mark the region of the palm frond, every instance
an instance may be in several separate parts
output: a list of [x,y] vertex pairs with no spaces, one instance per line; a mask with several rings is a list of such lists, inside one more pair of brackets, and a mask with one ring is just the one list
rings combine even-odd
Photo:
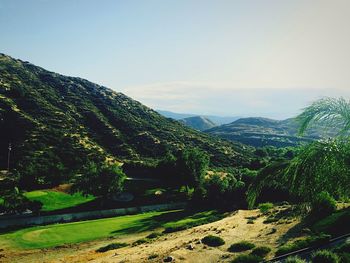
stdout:
[[313,103],[309,106],[305,108],[301,114],[297,116],[297,120],[300,125],[299,131],[299,135],[303,135],[307,128],[317,122],[320,122],[325,125],[329,127],[340,128],[339,134],[344,134],[350,130],[350,101],[346,100],[343,98],[323,98]]

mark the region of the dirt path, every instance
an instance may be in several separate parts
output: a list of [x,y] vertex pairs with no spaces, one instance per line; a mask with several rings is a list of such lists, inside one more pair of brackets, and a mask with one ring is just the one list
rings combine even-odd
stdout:
[[[243,240],[250,241],[257,246],[268,246],[274,249],[280,244],[279,238],[284,235],[299,222],[297,219],[267,224],[263,223],[267,216],[262,216],[258,210],[240,210],[219,221],[186,230],[164,235],[148,243],[136,246],[130,246],[123,248],[102,253],[94,252],[97,248],[113,242],[122,242],[131,243],[150,234],[148,233],[143,233],[115,239],[103,240],[58,248],[17,253],[14,252],[13,257],[17,261],[3,261],[6,262],[51,262],[55,263],[70,262],[74,263],[91,262],[97,263],[118,262],[162,262],[165,257],[170,256],[174,257],[177,262],[223,262],[232,260],[236,255],[227,251],[228,247],[233,243],[238,242]],[[218,248],[211,248],[204,245],[199,242],[203,237],[210,234],[219,236],[225,240],[226,244]],[[257,217],[254,222],[249,224],[248,222],[251,217]],[[188,247],[191,243],[194,247],[192,251]],[[4,259],[11,259],[7,257]]]

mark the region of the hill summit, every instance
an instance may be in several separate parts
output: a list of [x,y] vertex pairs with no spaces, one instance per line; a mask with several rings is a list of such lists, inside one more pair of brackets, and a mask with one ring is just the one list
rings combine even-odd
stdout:
[[207,118],[202,116],[193,116],[195,117],[190,117],[179,120],[182,123],[194,129],[201,131],[203,131],[214,127],[218,125],[214,123],[214,122]]

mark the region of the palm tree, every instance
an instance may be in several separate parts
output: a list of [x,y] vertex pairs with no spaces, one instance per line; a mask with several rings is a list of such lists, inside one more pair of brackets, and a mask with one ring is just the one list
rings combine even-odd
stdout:
[[339,134],[342,135],[350,130],[350,101],[343,98],[323,98],[313,103],[309,106],[305,108],[303,112],[296,118],[300,124],[299,132],[301,136],[309,126],[317,122],[320,122],[325,125],[331,128],[335,127],[340,128]]
[[264,186],[271,184],[274,180],[278,180],[280,184],[288,189],[290,193],[306,204],[313,203],[321,192],[327,192],[333,197],[339,199],[350,197],[350,143],[349,136],[346,136],[350,130],[350,102],[342,98],[325,98],[317,101],[308,106],[297,118],[300,125],[299,133],[302,135],[309,127],[318,122],[324,125],[337,130],[339,136],[333,139],[323,140],[313,142],[308,145],[301,147],[299,154],[287,164],[285,164],[278,169],[272,170],[268,167],[261,172],[249,189],[248,194],[249,207],[253,206],[257,197]]

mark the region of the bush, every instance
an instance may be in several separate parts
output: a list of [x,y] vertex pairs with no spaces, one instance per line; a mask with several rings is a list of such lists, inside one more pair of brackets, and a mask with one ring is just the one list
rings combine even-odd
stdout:
[[105,252],[111,250],[120,248],[128,246],[128,244],[124,243],[112,243],[108,245],[100,248],[95,251],[98,252]]
[[260,257],[255,255],[250,254],[248,255],[241,255],[237,257],[232,261],[230,262],[235,263],[258,263],[264,260]]
[[271,203],[260,203],[258,207],[261,213],[266,214],[269,210],[273,208],[275,206]]
[[270,254],[271,249],[268,247],[263,246],[261,247],[257,247],[254,249],[253,250],[251,254],[264,258],[269,252]]
[[306,261],[296,256],[292,257],[289,257],[283,262],[288,263],[306,263]]
[[150,234],[145,238],[152,239],[156,238],[163,235],[161,234],[163,233],[154,232]]
[[233,252],[240,252],[249,250],[254,248],[255,246],[255,245],[249,242],[245,241],[242,241],[231,245],[228,249],[228,251]]
[[209,235],[207,236],[202,239],[202,243],[209,246],[214,247],[216,247],[221,246],[225,244],[225,241],[221,238],[217,236]]
[[315,263],[336,263],[340,262],[339,257],[334,253],[330,251],[326,250],[316,251],[312,256],[312,262]]
[[312,246],[319,246],[325,244],[329,241],[331,236],[324,234],[320,234],[322,235],[312,237],[308,237],[307,239],[302,240],[298,240],[293,243],[287,244],[282,246],[276,251],[276,255],[278,256],[286,254],[295,251]]
[[318,218],[321,217],[325,217],[331,214],[336,211],[336,202],[334,198],[327,192],[321,192],[321,193],[317,195],[316,199],[312,202],[312,206],[311,215]]
[[133,246],[142,245],[140,244],[148,243],[150,240],[146,238],[141,238],[143,239],[140,239],[132,243]]

